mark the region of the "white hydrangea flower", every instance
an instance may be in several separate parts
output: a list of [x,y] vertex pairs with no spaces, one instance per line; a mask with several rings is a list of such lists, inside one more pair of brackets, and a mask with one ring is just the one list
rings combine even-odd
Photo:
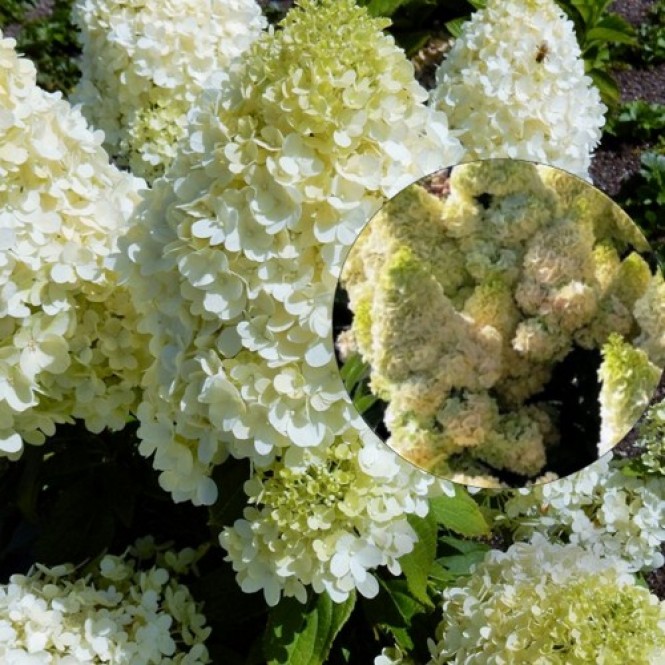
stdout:
[[[349,2],[317,4],[308,0],[288,14],[282,30],[266,34],[204,94],[171,170],[155,186],[137,215],[136,223],[121,244],[127,260],[123,268],[143,316],[141,330],[152,334],[150,349],[156,360],[145,376],[146,395],[139,412],[143,454],[154,454],[162,485],[178,499],[211,504],[216,493],[209,472],[230,453],[264,466],[281,457],[289,447],[322,448],[341,443],[354,411],[340,381],[331,343],[329,310],[344,254],[369,216],[389,195],[443,162],[455,162],[462,155],[458,142],[447,134],[445,117],[425,107],[426,93],[415,81],[412,67],[390,37],[379,30],[386,24]],[[311,35],[325,33],[330,48],[321,52]],[[333,39],[328,26],[340,26]],[[306,60],[312,64],[305,70],[298,65]]]
[[[25,575],[12,575],[8,583],[0,586],[0,659],[7,665],[81,665],[85,663],[108,663],[115,665],[201,665],[211,662],[205,642],[211,632],[188,588],[178,581],[176,572],[166,564],[168,558],[161,553],[151,568],[132,549],[132,556],[106,556],[84,576],[78,573],[73,565],[65,565],[50,569],[38,564]],[[183,555],[170,553],[172,559],[179,560]],[[185,558],[194,560],[189,553],[185,553]]]
[[255,0],[162,0],[156,2],[145,0],[76,0],[73,17],[81,32],[83,51],[81,62],[82,77],[73,94],[73,101],[82,104],[83,113],[97,127],[105,132],[105,146],[120,165],[130,166],[134,173],[152,180],[163,172],[174,157],[176,141],[185,134],[187,113],[212,72],[228,67],[231,61],[241,55],[264,29],[266,22]]
[[3,141],[0,150],[0,454],[15,459],[21,454],[23,442],[40,444],[55,431],[55,425],[81,418],[92,432],[105,428],[122,429],[138,400],[138,387],[147,359],[147,338],[137,332],[137,318],[126,289],[118,289],[114,265],[117,237],[124,230],[145,183],[112,167],[101,145],[102,135],[89,129],[83,117],[57,94],[48,94],[36,86],[36,72],[32,63],[16,56],[14,40],[0,38],[0,135]]
[[658,548],[665,539],[665,478],[661,476],[634,477],[625,475],[612,459],[611,452],[579,472],[547,484],[516,491],[506,502],[503,512],[515,529],[515,538],[528,539],[534,533],[544,534],[551,540],[562,538],[582,547],[598,556],[608,556],[624,560],[631,571],[647,571],[665,565],[665,559]]
[[241,588],[248,593],[262,589],[268,605],[275,605],[282,595],[295,597],[304,602],[308,585],[316,592],[327,592],[334,601],[341,602],[356,588],[365,597],[374,597],[379,591],[378,582],[370,571],[385,564],[394,575],[401,572],[399,558],[413,549],[417,536],[405,517],[409,514],[427,515],[429,496],[452,491],[452,486],[438,481],[403,463],[367,430],[361,438],[354,433],[361,423],[357,423],[346,432],[345,442],[323,449],[290,449],[284,458],[264,470],[258,470],[245,486],[250,503],[242,518],[221,533],[220,540],[236,570]]
[[505,552],[491,550],[482,562],[474,567],[471,576],[443,591],[442,620],[436,631],[435,639],[428,642],[432,658],[427,665],[505,663],[532,663],[536,665],[555,665],[591,663],[604,664],[630,662],[654,665],[661,663],[665,640],[665,603],[636,582],[622,561],[611,558],[601,558],[574,544],[551,544],[537,534],[530,543],[516,543]]
[[491,156],[531,160],[559,167],[587,178],[591,153],[600,140],[606,107],[601,103],[599,93],[584,72],[584,62],[575,36],[573,24],[553,0],[488,0],[486,7],[478,11],[463,25],[461,34],[436,73],[437,84],[431,95],[432,105],[448,114],[451,129],[458,131],[468,159],[482,159]]

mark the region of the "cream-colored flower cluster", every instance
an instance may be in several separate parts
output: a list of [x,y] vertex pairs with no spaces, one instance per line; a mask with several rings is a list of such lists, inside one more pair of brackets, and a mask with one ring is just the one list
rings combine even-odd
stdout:
[[508,521],[517,539],[528,539],[535,533],[543,534],[551,540],[562,539],[582,547],[598,556],[609,556],[624,560],[631,571],[652,570],[665,564],[665,560],[659,549],[660,544],[665,541],[665,478],[661,475],[650,475],[639,477],[624,474],[619,464],[609,453],[584,469],[563,479],[532,488],[516,490],[506,502],[498,523]]
[[[578,178],[557,170],[520,161],[499,159],[460,165],[451,170],[449,196],[442,200],[418,184],[405,189],[375,216],[350,253],[342,277],[354,315],[352,331],[361,356],[371,366],[371,391],[388,403],[385,420],[393,448],[418,465],[453,479],[482,477],[483,464],[535,478],[546,463],[547,447],[559,442],[556,406],[545,399],[533,400],[549,383],[554,368],[577,346],[588,349],[608,346],[601,376],[605,380],[603,408],[603,444],[615,445],[626,432],[609,422],[634,423],[655,388],[659,371],[643,351],[630,345],[643,343],[637,310],[653,279],[647,262],[632,251],[622,261],[618,252],[647,245],[639,231],[616,205]],[[618,374],[608,338],[614,331],[620,343],[641,357],[650,369],[645,380],[622,364]],[[662,311],[665,302],[651,298],[651,305]]]
[[660,380],[662,369],[651,362],[644,350],[635,347],[624,341],[620,335],[612,334],[603,348],[603,360],[599,372],[599,379],[603,383],[599,397],[601,421],[600,441],[598,447],[600,455],[606,453],[630,431],[647,407]]
[[554,0],[488,0],[485,8],[478,11],[463,25],[461,34],[436,72],[437,84],[432,93],[432,105],[448,114],[451,129],[457,130],[469,158],[505,157],[530,160],[559,167],[587,178],[591,154],[600,139],[606,108],[601,102],[599,93],[584,72],[584,66],[573,25]]
[[243,53],[262,31],[266,24],[256,0],[76,0],[73,17],[80,30],[83,52],[81,61],[82,77],[73,94],[73,101],[82,104],[82,111],[94,126],[105,132],[105,147],[120,165],[130,167],[135,174],[152,180],[162,174],[173,158],[177,141],[186,131],[188,113],[211,72],[228,67],[231,61]]
[[8,583],[0,586],[0,659],[7,665],[80,665],[86,663],[107,663],[114,665],[201,665],[211,662],[205,643],[210,631],[188,588],[178,581],[178,574],[186,572],[196,556],[192,551],[162,553],[150,568],[134,548],[129,555],[104,557],[84,575],[71,564],[48,569],[38,563],[27,575],[12,575]]
[[112,167],[101,145],[102,134],[90,130],[82,116],[57,94],[49,94],[37,87],[35,66],[15,53],[15,41],[0,38],[0,133],[2,140],[0,147],[0,455],[18,458],[24,443],[40,444],[55,431],[55,425],[80,417],[91,431],[122,428],[138,400],[138,388],[147,356],[147,338],[137,333],[137,319],[126,290],[118,288],[113,266],[117,236],[124,230],[144,183]]
[[[301,595],[300,585],[316,580],[342,598],[355,585],[371,594],[375,584],[356,566],[350,574],[331,559],[330,542],[360,553],[365,570],[390,560],[412,548],[416,534],[405,529],[404,514],[424,510],[424,494],[433,481],[393,458],[382,493],[353,499],[358,514],[351,529],[339,514],[327,527],[324,519],[315,538],[296,532],[276,507],[281,493],[257,488],[282,486],[292,469],[304,464],[323,485],[334,487],[333,502],[375,482],[370,468],[347,460],[342,474],[329,459],[349,446],[361,456],[360,432],[364,430],[341,383],[332,348],[330,308],[343,257],[365,222],[389,195],[442,164],[456,162],[461,156],[460,144],[448,134],[444,116],[425,107],[426,93],[415,81],[411,64],[383,31],[384,19],[374,19],[350,0],[303,1],[287,15],[281,29],[265,34],[204,93],[170,171],[156,182],[122,246],[126,272],[143,317],[140,329],[153,335],[150,348],[155,360],[145,377],[145,398],[139,410],[141,453],[153,456],[162,486],[176,499],[209,505],[218,492],[210,473],[228,454],[251,459],[258,473],[247,489],[258,505],[222,539],[242,577],[245,588],[263,588],[271,603],[279,592]],[[287,511],[299,512],[310,499],[295,495],[286,482]],[[375,522],[374,503],[392,506]]]
[[432,658],[427,665],[505,663],[527,663],[535,665],[584,665],[590,663],[611,665],[629,662],[650,665],[661,663],[665,642],[665,604],[636,581],[620,560],[598,557],[575,545],[551,544],[537,535],[531,543],[516,543],[504,553],[493,549],[462,584],[443,590],[442,620],[429,644]]
[[367,431],[364,442],[350,427],[345,441],[323,449],[293,449],[281,460],[258,472],[244,485],[251,505],[244,511],[244,518],[222,532],[219,540],[228,551],[242,589],[248,592],[263,589],[268,605],[276,605],[282,593],[306,601],[306,584],[316,592],[326,592],[336,602],[342,602],[354,588],[366,597],[374,597],[379,591],[378,582],[370,571],[385,564],[395,576],[401,573],[399,558],[412,550],[417,537],[406,518],[408,514],[426,516],[428,509],[427,499],[436,493],[451,492],[452,488],[442,483],[432,485],[431,479],[402,463],[398,458]]

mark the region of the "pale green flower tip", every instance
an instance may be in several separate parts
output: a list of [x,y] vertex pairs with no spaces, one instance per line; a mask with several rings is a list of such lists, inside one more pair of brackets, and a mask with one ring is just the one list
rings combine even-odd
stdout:
[[555,545],[536,535],[531,543],[515,543],[504,553],[492,549],[461,586],[447,588],[443,593],[443,618],[429,647],[432,658],[427,665],[442,665],[460,659],[487,662],[506,657],[530,663],[568,663],[625,662],[656,663],[665,645],[665,604],[634,580],[622,562],[611,558],[601,559],[576,545]]
[[368,293],[366,296],[358,299],[355,307],[353,328],[356,342],[363,358],[367,361],[371,361],[372,335],[372,308],[373,300],[372,295]]
[[610,289],[625,306],[630,307],[646,293],[652,278],[651,270],[647,262],[640,255],[635,252],[631,252],[620,264],[613,284]]
[[495,159],[486,161],[478,161],[460,165],[453,169],[450,180],[452,188],[465,192],[467,196],[476,197],[481,195],[500,196],[506,196],[514,193],[523,194],[534,193],[542,195],[543,191],[543,186],[535,165],[525,161],[506,159]]
[[635,424],[649,402],[660,380],[661,369],[651,362],[646,352],[625,341],[621,335],[612,333],[602,348],[603,361],[599,370],[599,378],[602,384],[600,395],[601,434],[599,445],[599,455],[604,454],[620,441]]

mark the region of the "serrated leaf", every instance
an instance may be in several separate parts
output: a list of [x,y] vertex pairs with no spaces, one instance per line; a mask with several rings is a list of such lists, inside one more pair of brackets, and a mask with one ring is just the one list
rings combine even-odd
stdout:
[[436,556],[436,547],[437,525],[433,516],[429,515],[425,518],[409,515],[408,521],[418,536],[418,540],[415,545],[413,551],[400,558],[400,562],[409,590],[413,596],[423,604],[431,607],[432,603],[427,593],[427,587],[429,575]]
[[451,497],[444,495],[430,500],[430,509],[437,523],[449,529],[462,535],[471,537],[489,534],[489,528],[483,515],[476,503],[463,488],[455,485],[455,496]]
[[342,603],[334,603],[327,594],[323,593],[313,597],[304,605],[292,598],[283,598],[280,602],[270,613],[264,641],[264,653],[268,665],[323,665],[329,653],[335,638],[350,616],[355,605],[355,593]]
[[445,585],[456,580],[457,576],[455,575],[435,561],[431,568],[430,573],[430,578],[436,582],[440,585]]

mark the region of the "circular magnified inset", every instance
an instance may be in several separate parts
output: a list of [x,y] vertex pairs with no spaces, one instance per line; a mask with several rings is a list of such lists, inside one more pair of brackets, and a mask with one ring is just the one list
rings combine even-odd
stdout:
[[333,315],[334,341],[342,378],[357,408],[379,437],[401,456],[428,472],[465,484],[488,487],[517,486],[554,480],[583,468],[620,442],[643,413],[660,379],[665,360],[665,286],[641,231],[614,202],[585,181],[558,169],[519,160],[493,159],[459,165],[436,173],[401,191],[370,220],[348,255],[337,290]]

